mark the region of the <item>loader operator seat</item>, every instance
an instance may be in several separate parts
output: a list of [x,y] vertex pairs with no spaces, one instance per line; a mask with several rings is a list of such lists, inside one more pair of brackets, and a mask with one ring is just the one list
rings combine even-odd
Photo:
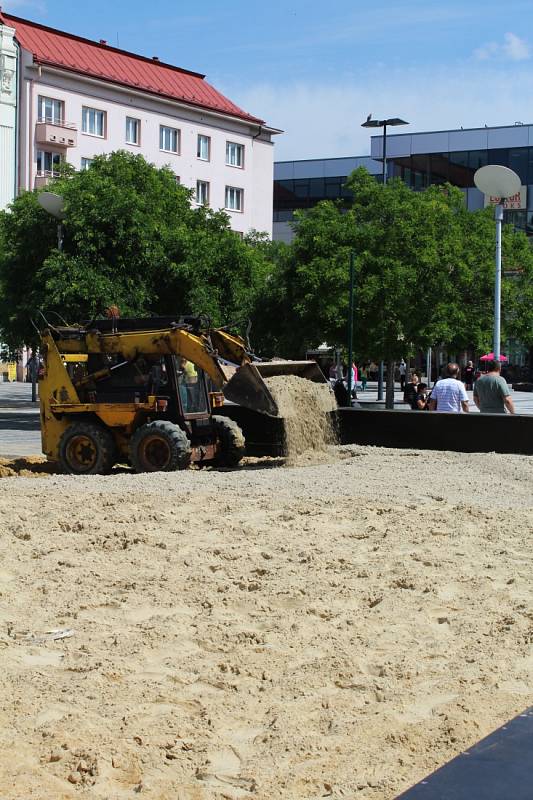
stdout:
[[176,365],[176,371],[178,388],[183,409],[185,413],[206,413],[207,407],[204,386],[204,380],[202,370],[196,367],[193,363],[182,357],[178,357]]

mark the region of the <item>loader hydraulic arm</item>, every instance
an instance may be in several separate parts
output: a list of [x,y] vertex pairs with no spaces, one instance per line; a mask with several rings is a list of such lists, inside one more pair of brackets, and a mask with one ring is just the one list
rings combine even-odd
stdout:
[[[217,358],[218,353],[207,335],[194,333],[186,329],[177,327],[157,330],[108,333],[101,333],[97,331],[82,333],[79,338],[66,338],[55,341],[58,349],[61,353],[120,354],[129,361],[140,355],[173,355],[182,356],[204,370],[210,376],[216,389],[222,389],[233,373],[232,369],[226,369]],[[225,342],[222,358],[241,364],[245,356],[244,342],[226,333],[220,342]]]

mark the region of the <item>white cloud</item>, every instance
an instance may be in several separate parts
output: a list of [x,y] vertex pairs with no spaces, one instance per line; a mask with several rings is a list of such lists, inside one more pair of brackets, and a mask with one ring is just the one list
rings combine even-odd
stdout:
[[275,160],[363,155],[370,153],[370,132],[360,126],[370,112],[376,118],[387,116],[399,116],[410,122],[409,127],[401,128],[399,132],[429,131],[498,125],[512,125],[516,121],[533,122],[524,118],[524,110],[533,107],[533,69],[525,66],[499,67],[470,64],[430,71],[413,69],[396,71],[381,67],[369,72],[343,78],[334,83],[302,82],[280,85],[264,83],[244,90],[240,87],[226,87],[226,93],[242,107],[263,118],[272,126],[281,128],[286,132],[275,139]]
[[530,48],[527,42],[511,32],[506,32],[502,43],[491,42],[484,45],[474,51],[474,57],[480,60],[484,61],[492,59],[503,59],[511,61],[520,61],[530,59]]

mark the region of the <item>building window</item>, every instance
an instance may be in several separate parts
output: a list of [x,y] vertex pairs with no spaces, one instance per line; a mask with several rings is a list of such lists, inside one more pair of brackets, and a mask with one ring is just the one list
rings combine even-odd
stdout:
[[210,137],[203,135],[199,134],[197,141],[197,158],[202,160],[209,161],[210,159]]
[[39,96],[38,101],[38,121],[61,125],[64,119],[63,108],[63,102],[59,100],[43,96]]
[[209,205],[209,182],[197,180],[196,189],[196,203],[200,205]]
[[160,126],[160,150],[167,152],[179,153],[179,130],[165,126]]
[[176,185],[181,185],[180,175],[174,175]]
[[51,177],[59,175],[59,169],[61,162],[61,154],[47,151],[37,150],[37,175],[41,177]]
[[140,145],[140,120],[135,118],[126,117],[126,143],[136,145]]
[[82,107],[82,132],[87,134],[104,138],[105,136],[105,123],[106,113],[103,111],[88,107]]
[[88,169],[92,164],[94,159],[90,158],[82,157],[81,160],[81,170],[84,171]]
[[242,212],[243,208],[243,189],[229,186],[226,186],[225,193],[225,208],[229,210]]
[[226,164],[234,167],[243,168],[244,164],[244,145],[228,141],[226,143]]

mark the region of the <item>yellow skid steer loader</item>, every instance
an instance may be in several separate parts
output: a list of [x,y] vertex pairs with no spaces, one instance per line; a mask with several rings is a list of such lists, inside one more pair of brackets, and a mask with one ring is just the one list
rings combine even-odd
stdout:
[[42,440],[43,451],[49,460],[59,462],[65,471],[72,474],[106,474],[117,463],[130,463],[138,472],[183,470],[191,463],[235,466],[245,454],[245,437],[235,421],[213,412],[227,400],[276,417],[278,407],[264,382],[264,378],[284,374],[298,375],[321,383],[326,380],[315,362],[262,362],[254,360],[243,339],[222,329],[205,329],[200,318],[184,317],[175,322],[166,318],[97,320],[87,325],[57,327],[50,325],[41,332],[41,346],[44,368],[39,386]]

